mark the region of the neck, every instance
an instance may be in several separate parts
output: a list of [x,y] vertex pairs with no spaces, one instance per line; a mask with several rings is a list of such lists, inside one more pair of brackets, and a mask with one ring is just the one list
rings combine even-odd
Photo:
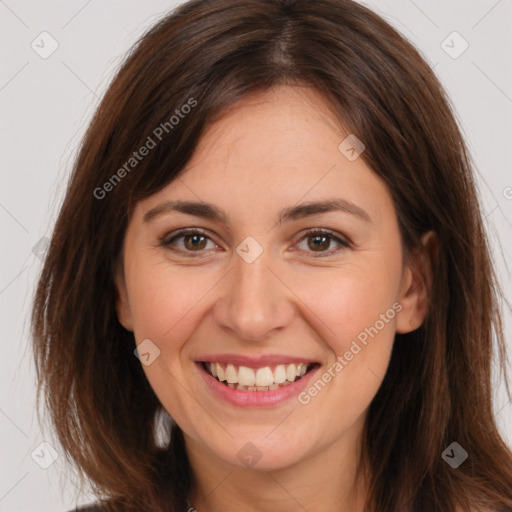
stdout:
[[266,471],[235,466],[225,463],[185,434],[185,442],[188,456],[194,476],[194,484],[189,503],[199,512],[219,512],[227,510],[246,510],[249,503],[253,512],[282,512],[304,510],[311,512],[334,510],[342,512],[363,512],[367,493],[367,479],[361,474],[357,473],[361,444],[361,435],[364,416],[357,424],[336,442],[313,454],[302,458],[299,462],[284,468],[278,468]]

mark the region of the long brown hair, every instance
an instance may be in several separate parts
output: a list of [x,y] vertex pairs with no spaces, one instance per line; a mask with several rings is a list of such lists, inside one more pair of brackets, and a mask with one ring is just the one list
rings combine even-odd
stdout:
[[[157,443],[155,421],[162,408],[134,354],[134,335],[121,327],[115,312],[116,291],[113,283],[127,224],[136,202],[156,192],[175,179],[189,160],[205,128],[248,94],[283,84],[313,87],[327,99],[336,115],[367,147],[361,157],[387,184],[395,205],[405,248],[414,248],[423,233],[434,229],[440,241],[428,316],[419,330],[396,336],[388,372],[368,411],[361,461],[371,474],[368,510],[387,512],[402,510],[451,512],[484,507],[512,511],[512,454],[497,430],[492,407],[491,370],[494,352],[506,382],[505,345],[500,314],[500,291],[493,268],[477,196],[470,157],[454,117],[452,107],[435,75],[412,45],[374,12],[350,0],[191,0],[166,16],[144,35],[125,59],[97,110],[79,150],[36,291],[32,320],[39,393],[44,397],[62,447],[112,511],[179,510],[184,507],[193,476],[187,462],[182,433],[175,425],[166,448]],[[454,440],[466,450],[469,458],[455,470],[443,460],[442,453]],[[156,143],[145,157],[132,162],[133,152],[148,144],[148,136]],[[178,109],[182,114],[178,122],[170,120]]]

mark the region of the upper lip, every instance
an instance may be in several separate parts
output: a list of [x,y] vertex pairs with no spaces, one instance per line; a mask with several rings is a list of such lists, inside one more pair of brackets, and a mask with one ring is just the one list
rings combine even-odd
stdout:
[[230,363],[236,366],[243,366],[253,368],[259,368],[267,366],[272,366],[280,364],[303,363],[315,364],[317,362],[313,359],[296,356],[273,354],[257,356],[249,356],[238,354],[214,354],[201,357],[196,359],[197,362]]

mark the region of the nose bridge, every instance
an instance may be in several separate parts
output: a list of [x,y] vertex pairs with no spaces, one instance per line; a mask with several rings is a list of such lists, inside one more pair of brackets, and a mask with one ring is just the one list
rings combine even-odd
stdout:
[[[238,339],[255,341],[263,339],[273,330],[286,326],[290,321],[293,315],[293,306],[289,300],[287,289],[271,269],[274,265],[272,259],[271,251],[264,251],[253,260],[254,251],[251,258],[246,256],[255,249],[249,245],[249,252],[241,252],[242,256],[235,254],[233,263],[234,268],[223,295],[216,307],[216,320],[223,328],[229,328]],[[243,251],[244,247],[243,242],[236,252]]]

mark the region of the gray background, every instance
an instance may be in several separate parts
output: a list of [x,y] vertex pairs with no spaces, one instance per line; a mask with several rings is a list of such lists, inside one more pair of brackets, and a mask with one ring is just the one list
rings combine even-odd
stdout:
[[[0,223],[1,232],[0,307],[2,334],[0,364],[0,512],[24,511],[57,512],[94,499],[86,488],[80,495],[73,475],[65,466],[62,454],[45,470],[33,460],[47,461],[52,451],[38,446],[45,440],[60,452],[49,431],[43,431],[38,423],[34,407],[35,378],[29,345],[28,313],[36,278],[41,266],[40,254],[32,249],[44,237],[49,235],[64,191],[67,175],[79,141],[122,56],[143,32],[161,15],[180,2],[168,0],[110,0],[32,1],[0,0],[0,106],[1,110]],[[510,274],[506,267],[512,252],[512,174],[509,169],[512,159],[512,0],[391,0],[386,2],[373,0],[364,3],[378,12],[416,45],[436,72],[451,97],[477,168],[484,213],[505,295],[510,300]],[[502,385],[496,382],[495,407],[499,424],[508,443],[512,446],[512,404],[508,402]],[[44,60],[30,45],[45,30],[58,42],[58,49]],[[449,35],[456,30],[470,46],[457,58],[452,57],[463,48],[462,41]],[[505,312],[506,332],[510,350],[511,314]],[[50,48],[50,40],[46,38],[45,49]],[[44,250],[44,240],[37,247]]]

